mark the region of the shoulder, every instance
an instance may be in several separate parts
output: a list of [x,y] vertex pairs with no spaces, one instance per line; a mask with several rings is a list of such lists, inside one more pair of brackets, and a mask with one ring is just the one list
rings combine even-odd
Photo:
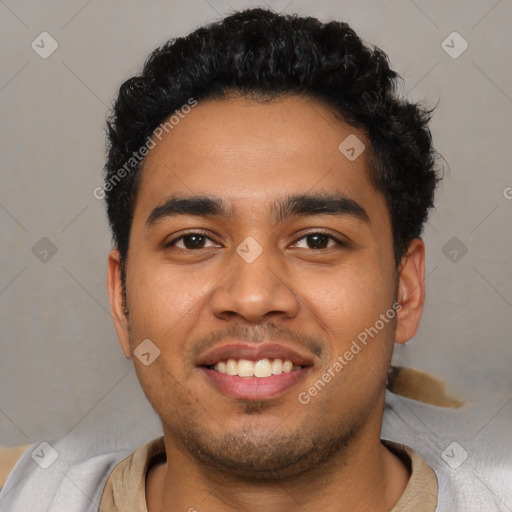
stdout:
[[65,438],[35,443],[30,445],[5,450],[6,457],[3,466],[5,482],[0,491],[0,512],[53,511],[71,510],[80,511],[97,510],[97,505],[107,478],[117,463],[131,453],[131,449],[111,450],[113,451],[98,450],[94,444],[85,440],[73,438]]
[[435,472],[438,483],[438,499],[437,512],[451,512],[455,510],[470,510],[491,512],[503,510],[504,504],[512,503],[512,455],[509,443],[501,438],[483,433],[475,436],[474,429],[468,426],[475,424],[475,417],[479,418],[479,411],[466,408],[450,409],[426,404],[387,392],[381,438],[408,446],[418,454]]

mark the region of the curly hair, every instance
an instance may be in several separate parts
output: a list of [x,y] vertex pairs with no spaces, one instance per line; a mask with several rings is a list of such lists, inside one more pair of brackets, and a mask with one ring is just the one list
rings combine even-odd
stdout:
[[200,28],[186,36],[170,40],[150,54],[139,76],[134,76],[122,84],[107,123],[108,139],[108,154],[105,169],[105,195],[114,244],[120,252],[122,273],[128,251],[130,231],[143,159],[113,185],[114,176],[140,148],[158,126],[192,98],[196,100],[228,97],[232,92],[263,101],[287,94],[295,94],[320,100],[347,123],[362,131],[370,142],[368,170],[371,182],[384,196],[390,213],[395,261],[398,266],[411,240],[420,237],[434,199],[435,188],[440,178],[435,164],[437,155],[428,126],[433,111],[399,97],[397,84],[403,79],[390,68],[386,54],[379,47],[365,45],[349,25],[340,21],[320,22],[317,18],[294,15],[281,15],[266,9],[255,8],[236,12],[222,20]]

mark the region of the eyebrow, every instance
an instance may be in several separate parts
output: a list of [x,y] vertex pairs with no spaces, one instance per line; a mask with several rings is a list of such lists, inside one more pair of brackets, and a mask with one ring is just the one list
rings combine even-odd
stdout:
[[[290,196],[277,201],[271,205],[271,212],[273,221],[276,225],[289,217],[298,216],[331,215],[336,216],[350,216],[366,223],[370,224],[369,216],[361,205],[354,200],[341,194],[303,194]],[[196,196],[180,197],[172,196],[163,203],[152,210],[146,221],[146,226],[151,226],[163,219],[180,215],[197,216],[228,217],[232,214],[232,210],[222,198],[203,196]]]

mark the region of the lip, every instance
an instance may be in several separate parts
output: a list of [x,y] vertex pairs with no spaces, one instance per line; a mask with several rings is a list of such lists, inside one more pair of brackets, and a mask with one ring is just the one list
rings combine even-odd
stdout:
[[305,378],[311,367],[308,366],[288,373],[284,373],[263,378],[253,377],[244,377],[227,375],[206,367],[200,368],[212,384],[221,392],[233,398],[244,400],[257,400],[259,401],[271,399],[287,391]]
[[[238,343],[229,343],[215,347],[199,357],[197,364],[210,383],[222,393],[231,397],[242,400],[266,400],[277,396],[285,392],[304,379],[313,365],[313,357],[286,346],[274,343],[263,342],[256,344]],[[220,361],[225,361],[229,359],[245,359],[253,361],[257,361],[264,358],[290,360],[294,366],[301,366],[302,368],[289,372],[262,378],[233,376],[218,372],[211,367]]]
[[237,343],[232,343],[215,347],[199,357],[197,364],[199,366],[211,366],[221,361],[231,359],[245,359],[253,361],[257,361],[264,358],[289,360],[295,365],[308,367],[313,365],[313,358],[283,345],[262,342],[257,344]]

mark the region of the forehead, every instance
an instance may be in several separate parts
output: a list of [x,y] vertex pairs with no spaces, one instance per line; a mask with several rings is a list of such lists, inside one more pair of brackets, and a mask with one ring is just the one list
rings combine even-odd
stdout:
[[[189,196],[198,195],[212,195],[223,198],[237,210],[252,214],[261,213],[265,203],[272,202],[285,195],[325,192],[340,193],[372,208],[386,208],[384,198],[372,185],[368,175],[369,142],[361,132],[337,118],[330,107],[314,99],[295,96],[289,96],[267,102],[256,101],[243,97],[199,102],[159,139],[154,137],[155,146],[145,158],[137,198],[134,219],[140,214],[146,213],[171,195]],[[364,144],[365,150],[354,160],[353,155],[362,150]]]

